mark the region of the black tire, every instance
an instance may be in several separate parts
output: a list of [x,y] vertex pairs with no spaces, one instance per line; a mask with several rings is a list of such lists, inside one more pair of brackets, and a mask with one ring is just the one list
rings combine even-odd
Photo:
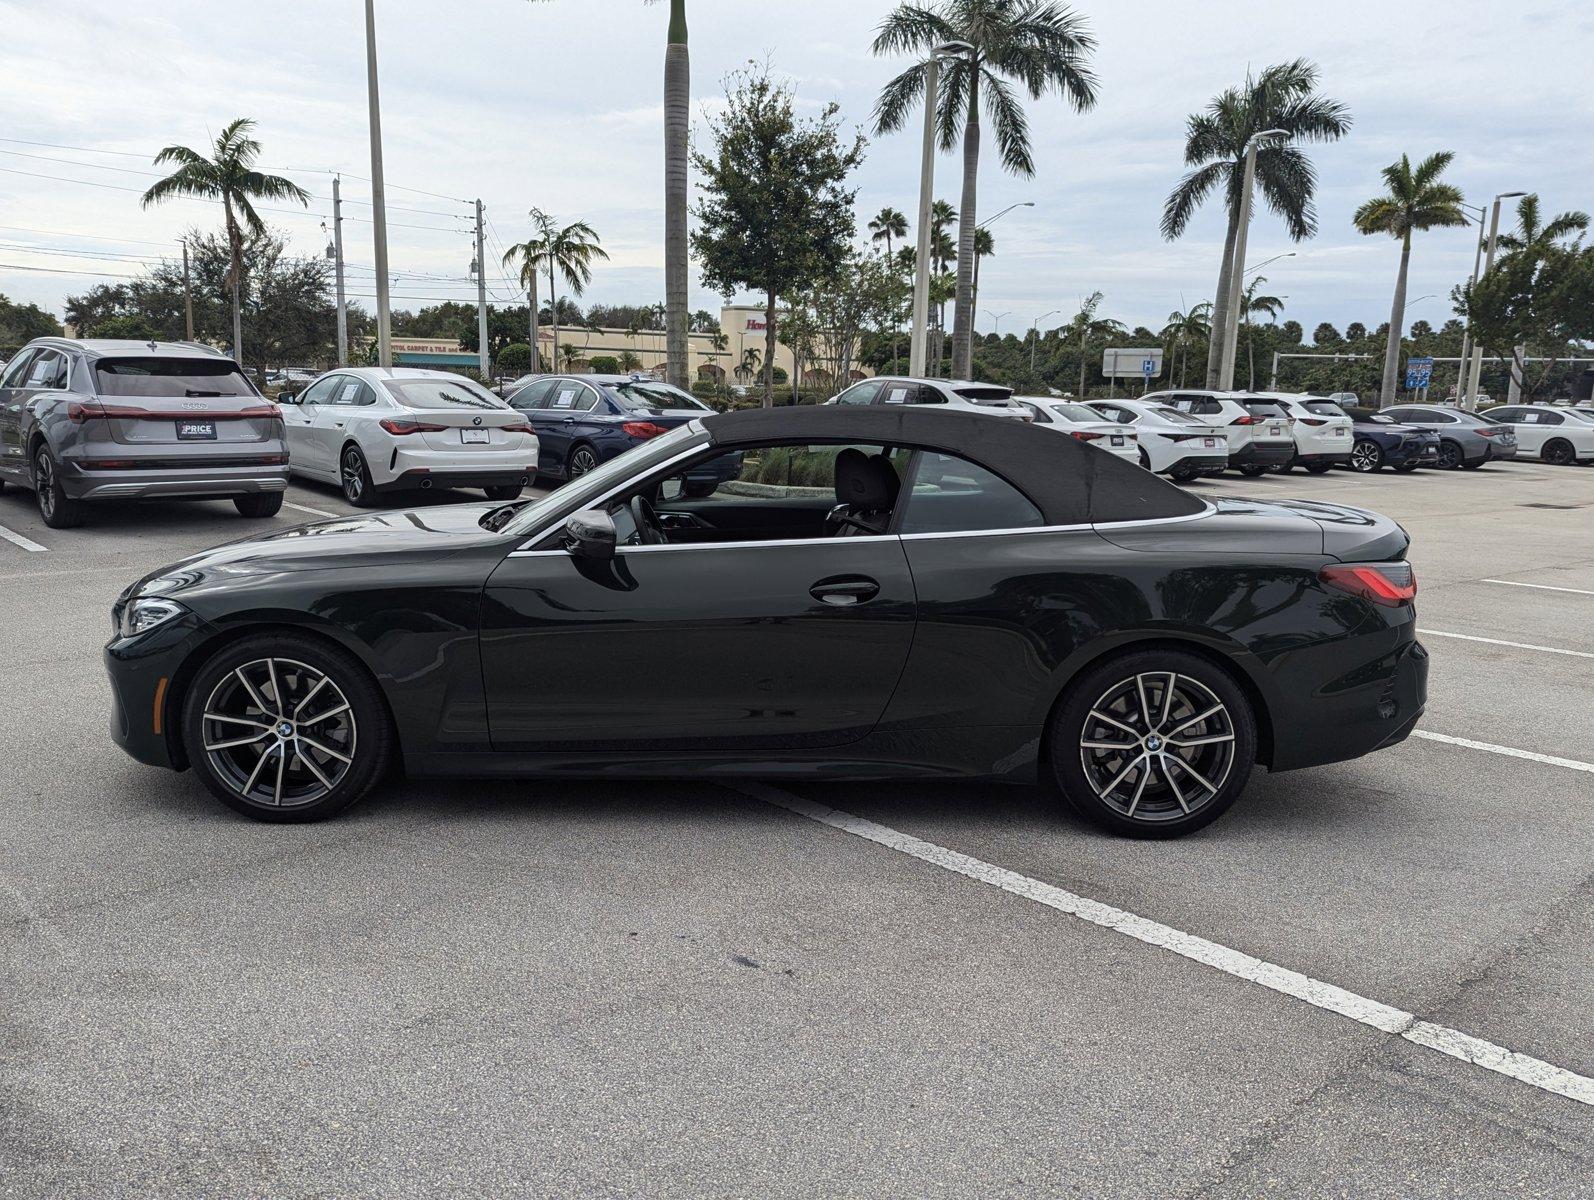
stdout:
[[[394,737],[382,696],[365,667],[348,652],[315,638],[287,632],[257,634],[225,647],[202,666],[190,684],[183,702],[180,728],[189,763],[213,794],[235,811],[265,822],[309,822],[334,816],[364,796],[382,778],[393,756]],[[280,738],[270,724],[286,715],[292,723],[305,699],[310,701],[312,714],[324,712],[315,696],[327,696],[327,687],[309,683],[314,675],[324,675],[348,707],[346,713],[320,720],[299,719],[290,739]],[[265,747],[255,759],[253,744],[218,748],[229,730],[247,738],[251,727],[261,728]],[[230,721],[208,719],[208,704],[225,713],[235,700],[241,707]],[[281,805],[256,792],[261,787],[284,799]],[[328,721],[347,721],[344,735]],[[280,702],[271,682],[276,681],[283,698]],[[321,688],[314,696],[306,694],[313,685]],[[261,666],[269,660],[276,675]],[[206,749],[207,725],[213,740]],[[345,750],[347,763],[336,761]],[[263,710],[251,697],[266,702]]]
[[1281,474],[1289,474],[1296,464],[1293,460],[1286,463],[1269,466],[1267,469],[1268,473]]
[[1149,471],[1151,468],[1150,460],[1146,451],[1143,448],[1138,450],[1138,457],[1140,466],[1144,469]]
[[[1256,756],[1256,727],[1251,705],[1230,674],[1210,660],[1185,651],[1159,648],[1125,653],[1094,666],[1073,682],[1054,712],[1047,730],[1047,756],[1056,782],[1070,806],[1090,822],[1119,835],[1144,838],[1175,838],[1204,827],[1228,809],[1244,789]],[[1168,750],[1168,736],[1183,729],[1180,720],[1191,726],[1182,736],[1214,739],[1201,745]],[[1213,703],[1221,706],[1216,714],[1196,724],[1189,720],[1197,711],[1206,711]],[[1176,682],[1170,703],[1167,690],[1169,678]],[[1110,749],[1121,742],[1126,754]],[[1120,697],[1127,697],[1127,707],[1119,708]],[[1099,720],[1104,711],[1113,721]]]
[[1264,464],[1246,464],[1239,467],[1241,474],[1247,477],[1258,477],[1264,474],[1268,471],[1268,467]]
[[339,468],[340,486],[345,500],[353,506],[362,508],[371,507],[376,501],[375,488],[363,453],[355,443],[348,443],[340,453]]
[[35,451],[33,459],[34,488],[41,517],[47,527],[54,529],[66,529],[81,526],[86,518],[86,504],[67,496],[61,484],[59,469],[49,447],[41,442]]
[[1376,473],[1385,465],[1384,454],[1380,446],[1370,439],[1359,439],[1354,444],[1348,465],[1355,471],[1362,473]]
[[1478,470],[1490,460],[1486,457],[1473,461],[1463,461],[1461,465],[1462,469],[1467,470]]
[[596,451],[590,444],[582,443],[572,448],[567,459],[566,470],[566,480],[574,480],[599,465],[599,459]]
[[1310,474],[1315,475],[1321,475],[1325,474],[1332,469],[1335,463],[1329,462],[1312,462],[1303,464],[1304,469]]
[[505,485],[491,486],[484,488],[485,494],[489,500],[498,501],[511,501],[519,498],[522,492],[522,485]]
[[1441,469],[1450,470],[1457,469],[1463,465],[1464,456],[1459,444],[1447,439],[1441,441],[1435,466]]
[[1416,461],[1411,461],[1395,466],[1394,469],[1397,473],[1410,473],[1416,470],[1421,464]]
[[1557,438],[1547,442],[1541,451],[1541,458],[1545,463],[1558,466],[1573,465],[1576,461],[1576,455],[1575,448],[1566,440]]
[[259,519],[273,517],[281,511],[284,499],[283,492],[261,492],[237,495],[232,498],[232,502],[241,516],[252,519]]
[[1183,466],[1172,469],[1169,473],[1170,478],[1180,483],[1187,483],[1197,478],[1199,471],[1192,467]]

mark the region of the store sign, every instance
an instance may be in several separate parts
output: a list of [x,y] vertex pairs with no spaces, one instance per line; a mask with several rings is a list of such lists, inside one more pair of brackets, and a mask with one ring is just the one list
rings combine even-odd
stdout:
[[767,330],[767,325],[764,319],[760,317],[748,317],[744,328],[748,331],[757,331],[761,332]]
[[438,339],[434,340],[418,339],[391,339],[391,346],[394,351],[410,353],[425,353],[446,354],[459,353],[463,350],[458,339]]

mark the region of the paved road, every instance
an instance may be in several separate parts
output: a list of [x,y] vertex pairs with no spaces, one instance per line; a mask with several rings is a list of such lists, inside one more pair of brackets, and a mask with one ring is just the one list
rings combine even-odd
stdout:
[[[99,654],[115,592],[158,563],[250,529],[223,503],[124,508],[74,532],[44,530],[24,495],[0,494],[0,527],[46,550],[0,541],[0,798],[0,1195],[1099,1196],[1580,1196],[1594,1194],[1594,1107],[1568,1095],[1593,1077],[1594,774],[1546,758],[1594,762],[1594,471],[1524,463],[1448,475],[1239,479],[1194,485],[1199,492],[1340,498],[1395,514],[1412,533],[1434,678],[1426,731],[1541,756],[1521,757],[1421,738],[1355,764],[1256,779],[1235,809],[1210,829],[1176,844],[1119,842],[1082,826],[1041,791],[973,785],[740,789],[714,784],[401,784],[327,826],[257,827],[214,804],[193,779],[139,767],[108,744]],[[1495,1072],[1037,902],[1048,886],[1126,911],[1574,1073]],[[876,822],[886,845],[793,811],[814,805]],[[344,513],[331,489],[294,487],[292,504]],[[955,850],[1024,895],[957,873]]]

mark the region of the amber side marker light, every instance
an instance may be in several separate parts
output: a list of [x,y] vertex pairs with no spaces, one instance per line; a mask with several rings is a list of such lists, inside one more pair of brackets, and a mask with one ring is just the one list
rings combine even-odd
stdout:
[[169,681],[168,677],[163,676],[158,680],[154,694],[152,722],[153,732],[157,735],[163,734],[163,719],[164,701]]

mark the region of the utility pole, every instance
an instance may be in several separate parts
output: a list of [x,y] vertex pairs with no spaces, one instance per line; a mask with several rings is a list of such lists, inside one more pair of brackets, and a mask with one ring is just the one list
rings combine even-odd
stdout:
[[[1494,198],[1485,256],[1483,274],[1487,275],[1492,268],[1497,245],[1498,230],[1502,199],[1523,196],[1522,192],[1501,193]],[[1476,409],[1482,364],[1482,346],[1474,343],[1468,377],[1467,394],[1470,399],[1469,409]]]
[[920,193],[917,220],[917,242],[910,336],[910,353],[909,374],[914,377],[925,377],[928,334],[929,285],[931,239],[931,216],[935,147],[935,119],[939,88],[940,60],[938,54],[932,53],[925,67],[925,114],[921,155]]
[[485,273],[483,204],[478,198],[475,202],[475,226],[478,305],[478,326],[480,369],[481,380],[484,384],[488,382],[490,371],[490,351],[486,300]]
[[189,253],[186,238],[180,240],[182,251],[186,338],[190,342],[195,341],[195,332],[190,277]]
[[337,362],[339,366],[348,366],[348,338],[345,284],[345,271],[341,229],[342,220],[339,176],[334,175],[332,186],[333,210],[333,241],[337,328]]
[[1254,133],[1248,140],[1245,155],[1237,230],[1230,276],[1230,291],[1223,335],[1223,356],[1220,363],[1219,390],[1232,392],[1239,325],[1239,306],[1242,287],[1249,222],[1251,217],[1257,151],[1259,142],[1289,135],[1287,130],[1273,129]]
[[376,278],[378,365],[388,368],[392,367],[391,325],[385,204],[374,10],[374,0],[366,0],[365,5],[370,147],[371,151],[374,252],[374,266]]
[[[1467,366],[1470,356],[1470,329],[1471,321],[1470,312],[1464,327],[1458,366],[1456,405],[1464,409],[1468,407],[1466,386]],[[1480,233],[1476,241],[1474,266],[1469,280],[1468,289],[1469,296],[1478,279],[1484,246],[1482,227],[1485,210],[1481,207],[1477,209]],[[1470,212],[1472,207],[1463,203],[1462,207]]]

